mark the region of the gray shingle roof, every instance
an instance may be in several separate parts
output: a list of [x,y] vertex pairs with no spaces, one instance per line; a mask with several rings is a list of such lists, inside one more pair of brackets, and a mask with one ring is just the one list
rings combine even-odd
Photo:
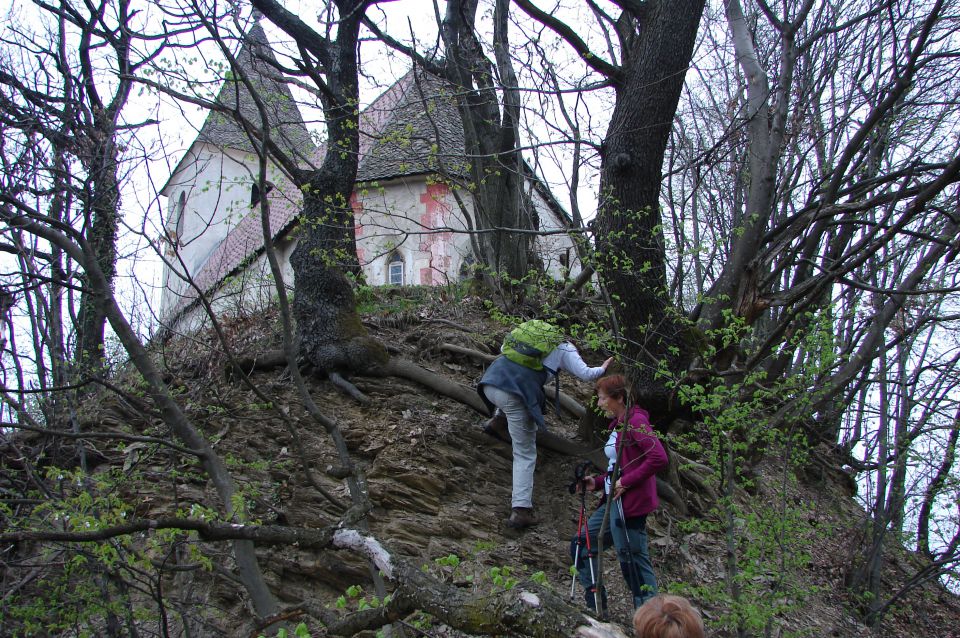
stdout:
[[[438,173],[453,177],[466,175],[463,132],[453,87],[438,77],[413,69],[390,87],[360,114],[360,139],[358,181],[365,182],[415,175]],[[230,231],[194,276],[197,287],[206,291],[213,289],[248,260],[264,250],[259,208],[255,208]],[[302,153],[301,157],[312,157],[316,166],[321,163],[324,150],[313,145],[287,86],[271,79],[272,73],[254,72],[250,77],[258,77],[266,94],[289,97],[276,100],[277,112],[276,121],[281,122],[284,142]],[[284,179],[270,194],[270,224],[274,237],[281,235],[294,224],[302,199],[295,186]],[[234,123],[231,127],[224,117],[211,114],[196,140],[234,148],[253,150],[248,139]],[[258,116],[247,89],[228,81],[220,92],[223,103],[235,104],[239,96],[242,111],[248,117]],[[249,35],[256,47],[264,48],[264,55],[271,55],[264,33],[257,23]],[[567,215],[530,170],[530,177],[541,189],[559,220]],[[241,63],[255,70],[265,63],[252,57],[245,46],[238,57]],[[192,291],[187,293],[171,314],[176,316],[197,301]]]
[[[270,125],[271,137],[281,149],[301,161],[315,155],[315,147],[288,85],[275,79],[280,74],[263,59],[276,60],[260,22],[255,22],[246,36],[237,57],[238,65],[255,89],[256,93],[264,103]],[[211,144],[223,148],[230,148],[253,152],[253,147],[248,136],[229,114],[210,112],[197,137],[198,142]],[[239,102],[239,110],[243,117],[258,129],[262,124],[262,118],[250,91],[240,78],[240,73],[229,74],[220,90],[217,102],[235,110]]]
[[454,176],[466,174],[463,132],[453,87],[439,78],[416,69],[409,72],[363,112],[361,126],[362,133],[358,181],[372,181],[426,173],[438,173]]

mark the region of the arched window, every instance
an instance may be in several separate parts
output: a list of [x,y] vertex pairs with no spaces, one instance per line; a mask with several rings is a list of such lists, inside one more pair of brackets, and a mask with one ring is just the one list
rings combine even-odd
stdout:
[[387,283],[391,285],[404,285],[404,261],[402,256],[399,252],[394,252],[388,261],[388,270]]

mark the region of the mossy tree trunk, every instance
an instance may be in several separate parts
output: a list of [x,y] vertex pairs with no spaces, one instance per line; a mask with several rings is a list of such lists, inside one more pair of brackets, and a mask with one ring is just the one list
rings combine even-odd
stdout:
[[575,29],[527,0],[514,0],[520,8],[564,38],[593,70],[606,76],[615,90],[615,105],[601,151],[600,199],[595,223],[599,275],[607,287],[622,333],[621,360],[629,366],[636,392],[635,399],[656,414],[669,411],[668,392],[656,373],[662,364],[677,372],[686,358],[680,323],[667,295],[666,256],[659,199],[665,151],[705,4],[704,0],[617,2],[622,11],[616,25],[622,59],[618,64],[590,51]]
[[388,356],[380,344],[368,336],[357,312],[354,290],[348,274],[359,273],[354,233],[353,216],[349,206],[349,199],[356,173],[355,153],[352,167],[342,160],[327,158],[317,174],[309,180],[304,199],[304,209],[299,242],[291,257],[291,265],[295,275],[295,295],[292,307],[297,323],[301,354],[317,368],[327,371],[368,372],[386,363]]
[[359,163],[359,102],[358,81],[359,59],[359,29],[371,0],[338,0],[333,3],[336,15],[330,10],[331,27],[326,34],[320,34],[274,0],[253,0],[254,7],[295,40],[304,57],[298,63],[318,87],[326,120],[327,134],[326,150],[321,165],[316,170],[302,171],[295,175],[295,181],[302,188],[304,199],[299,239],[290,261],[295,277],[295,296],[292,313],[296,319],[301,353],[311,364],[324,371],[363,372],[375,370],[389,359],[382,346],[368,336],[360,321],[350,277],[361,277],[361,271],[357,257],[354,220],[351,201]]
[[[100,44],[91,36],[99,27],[100,16],[93,12],[80,25],[83,32],[79,46],[79,76],[69,86],[83,87],[76,97],[70,96],[64,119],[73,119],[77,137],[72,144],[79,151],[78,158],[87,173],[80,192],[83,209],[85,235],[111,290],[115,279],[117,255],[117,238],[120,214],[119,139],[121,112],[127,102],[132,87],[130,54],[131,34],[127,27],[131,16],[129,2],[121,1],[115,6],[121,26],[109,41],[120,78],[109,94],[103,95],[98,85],[97,70],[91,60]],[[81,373],[100,374],[105,356],[105,330],[106,318],[99,309],[103,302],[99,297],[102,293],[89,283],[88,276],[83,275],[84,286],[79,305],[76,357]]]

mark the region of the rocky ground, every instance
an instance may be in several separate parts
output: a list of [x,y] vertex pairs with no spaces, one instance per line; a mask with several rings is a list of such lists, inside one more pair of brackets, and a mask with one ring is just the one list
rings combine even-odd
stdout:
[[[511,452],[509,446],[481,433],[482,416],[473,410],[400,378],[353,379],[371,402],[362,405],[324,380],[310,380],[311,390],[323,411],[341,425],[353,458],[364,467],[374,508],[370,518],[371,531],[391,550],[465,590],[481,593],[541,572],[552,588],[567,597],[571,587],[569,545],[576,528],[580,501],[568,491],[578,459],[541,449],[536,476],[535,505],[540,524],[520,534],[504,526],[510,503]],[[206,353],[204,340],[168,344],[166,356],[188,398],[191,412],[242,479],[262,521],[317,528],[336,521],[337,510],[307,476],[342,501],[349,499],[345,483],[328,473],[339,464],[327,434],[305,413],[289,379],[280,371],[256,372],[248,380],[290,416],[288,426],[237,377],[223,374],[228,367],[223,356]],[[863,515],[841,483],[826,476],[791,488],[795,503],[810,503],[807,568],[793,575],[804,585],[803,604],[785,611],[767,635],[947,637],[960,623],[958,598],[932,584],[891,612],[880,634],[874,634],[857,619],[841,583],[852,553],[860,550],[857,539]],[[399,355],[472,388],[482,373],[482,362],[441,349],[444,342],[493,353],[506,329],[488,319],[478,299],[431,300],[419,306],[388,298],[365,317],[367,328]],[[687,519],[665,506],[649,522],[651,553],[663,590],[672,591],[685,584],[722,589],[726,550],[722,533],[690,529]],[[261,550],[270,583],[286,605],[307,601],[331,606],[353,584],[372,591],[365,563],[344,552],[308,553],[291,548]],[[189,468],[172,475],[164,458],[139,459],[145,469],[154,468],[158,489],[140,495],[142,516],[157,516],[172,504],[212,498],[209,486],[192,478]],[[183,605],[219,609],[209,627],[211,635],[230,626],[229,619],[245,615],[232,591],[200,576],[177,581]],[[272,322],[256,317],[228,324],[228,337],[239,354],[251,354],[279,344]],[[603,564],[610,589],[611,620],[628,628],[632,609],[611,551]],[[553,433],[574,438],[578,419],[549,413],[548,424]],[[591,387],[566,375],[563,390],[586,403]],[[910,556],[902,555],[890,562],[891,584],[910,569]],[[709,600],[695,600],[710,625],[725,612]],[[454,636],[450,629],[433,625],[425,635]],[[599,365],[603,354],[584,351],[586,360]],[[776,477],[778,468],[761,466],[758,471]],[[582,602],[582,590],[576,586],[575,601]],[[762,486],[751,498],[764,499]],[[348,596],[347,607],[358,604]]]

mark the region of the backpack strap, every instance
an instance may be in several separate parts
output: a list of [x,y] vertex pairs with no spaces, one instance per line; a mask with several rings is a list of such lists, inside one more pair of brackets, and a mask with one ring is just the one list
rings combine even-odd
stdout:
[[558,420],[561,416],[560,407],[560,382],[559,371],[554,372],[555,384],[555,390],[554,405]]
[[547,354],[542,352],[538,349],[531,345],[520,341],[512,334],[508,334],[505,339],[505,343],[511,348],[520,354],[531,357],[541,358]]

